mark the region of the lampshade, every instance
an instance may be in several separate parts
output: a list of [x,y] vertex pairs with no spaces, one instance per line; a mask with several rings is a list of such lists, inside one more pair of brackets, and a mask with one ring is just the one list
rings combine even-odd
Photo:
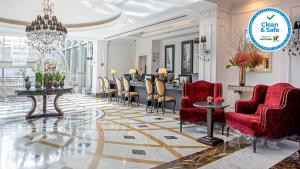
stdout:
[[118,73],[116,69],[112,69],[110,73],[113,74],[117,74]]
[[137,73],[137,69],[133,68],[129,70],[129,73],[132,74],[136,74]]
[[168,72],[166,68],[159,68],[158,73],[161,74],[165,74],[165,76]]

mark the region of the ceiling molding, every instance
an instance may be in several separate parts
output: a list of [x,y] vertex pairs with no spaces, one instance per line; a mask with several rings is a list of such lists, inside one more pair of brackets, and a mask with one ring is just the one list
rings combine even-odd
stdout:
[[165,20],[154,23],[144,26],[130,30],[120,33],[107,37],[103,38],[105,39],[109,39],[114,38],[124,35],[125,35],[129,33],[130,33],[140,30],[154,26],[164,23],[172,21],[183,18],[188,17],[188,15],[183,15],[176,17],[167,19]]
[[[70,29],[74,29],[85,28],[99,26],[113,21],[117,19],[121,16],[121,13],[119,13],[119,14],[110,18],[93,22],[84,23],[72,24],[67,24],[63,25]],[[0,17],[0,22],[2,23],[14,25],[21,26],[25,26],[30,24],[30,22],[23,21],[11,19],[3,18]]]

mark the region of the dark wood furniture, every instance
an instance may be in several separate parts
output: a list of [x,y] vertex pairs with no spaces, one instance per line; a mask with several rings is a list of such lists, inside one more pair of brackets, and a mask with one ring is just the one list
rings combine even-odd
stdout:
[[[15,93],[19,96],[26,96],[32,100],[32,106],[26,116],[26,119],[29,119],[41,117],[48,117],[61,116],[64,114],[58,105],[58,100],[63,94],[67,93],[71,93],[73,89],[71,88],[54,88],[52,89],[33,89],[27,90],[25,89],[15,90]],[[47,113],[47,96],[49,95],[55,95],[54,102],[54,107],[57,112],[58,113]],[[34,111],[35,112],[37,105],[36,96],[43,96],[43,107],[42,114],[39,114],[33,115]]]
[[198,142],[212,146],[219,144],[224,142],[224,140],[217,138],[213,136],[214,122],[214,117],[215,109],[223,109],[229,106],[230,105],[225,105],[221,102],[213,102],[209,104],[207,101],[203,101],[201,102],[197,102],[193,104],[195,107],[208,110],[207,111],[207,136],[202,137],[197,140]]

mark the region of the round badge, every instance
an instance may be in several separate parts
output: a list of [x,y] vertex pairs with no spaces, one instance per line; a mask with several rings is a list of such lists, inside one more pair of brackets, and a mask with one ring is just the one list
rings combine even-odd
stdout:
[[258,48],[265,51],[276,51],[280,49],[286,45],[289,41],[291,37],[292,33],[292,25],[290,20],[286,14],[280,10],[276,8],[273,8],[269,7],[260,10],[253,15],[249,23],[248,28],[249,36],[253,44]]

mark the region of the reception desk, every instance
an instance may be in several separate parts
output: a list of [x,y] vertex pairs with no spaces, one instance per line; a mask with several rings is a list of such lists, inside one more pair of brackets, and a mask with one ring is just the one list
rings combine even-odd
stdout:
[[[174,96],[176,99],[176,105],[175,110],[177,110],[177,112],[180,108],[182,93],[182,85],[178,84],[166,83],[166,95],[169,96]],[[147,94],[146,90],[145,83],[140,81],[130,81],[131,91],[135,91],[139,93],[139,97],[140,101],[138,101],[142,104],[148,104],[147,101]],[[173,103],[167,103],[166,106],[167,109],[172,109],[173,107]],[[116,88],[116,84],[114,80],[112,80],[111,83],[112,87],[115,88]]]

